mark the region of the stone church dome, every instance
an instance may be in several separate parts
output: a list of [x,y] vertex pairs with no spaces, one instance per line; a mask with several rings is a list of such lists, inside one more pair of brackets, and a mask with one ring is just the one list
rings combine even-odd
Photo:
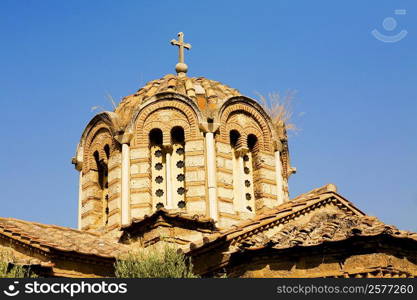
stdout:
[[114,112],[120,117],[121,125],[125,125],[131,118],[135,108],[144,103],[153,96],[162,93],[177,93],[188,97],[193,100],[204,115],[209,116],[213,114],[213,111],[219,110],[223,103],[228,99],[234,96],[241,96],[239,91],[222,83],[202,77],[190,77],[167,74],[162,78],[148,82],[134,94],[124,97]]
[[[107,278],[116,276],[139,277],[137,268],[125,268],[121,273],[117,262],[137,253],[155,253],[169,245],[182,252],[191,264],[190,271],[202,278],[218,277],[311,278],[402,278],[417,277],[417,233],[403,231],[367,215],[338,193],[335,185],[329,184],[289,200],[288,177],[295,170],[290,166],[288,143],[283,119],[271,117],[262,105],[221,83],[203,78],[190,78],[186,76],[188,68],[184,61],[183,52],[192,46],[183,42],[183,33],[178,33],[179,41],[173,40],[172,44],[180,47],[179,60],[176,66],[177,75],[168,75],[150,82],[134,94],[124,98],[114,112],[104,111],[94,116],[83,131],[72,162],[79,173],[78,212],[78,229],[0,217],[0,264],[10,266],[0,272],[7,276],[15,274],[36,275],[40,277]],[[179,273],[173,277],[184,277]]]
[[172,212],[209,217],[220,227],[228,227],[242,220],[253,217],[288,200],[288,178],[291,173],[288,146],[283,125],[273,121],[263,107],[256,101],[243,95],[239,91],[219,82],[201,77],[190,77],[186,75],[188,67],[184,61],[184,50],[192,46],[183,42],[183,33],[178,33],[179,41],[174,40],[170,43],[179,47],[179,61],[176,66],[176,75],[170,74],[149,82],[135,93],[124,98],[113,112],[103,112],[92,118],[82,134],[73,162],[80,173],[79,196],[79,229],[92,231],[115,230],[145,216],[149,216],[162,209]]

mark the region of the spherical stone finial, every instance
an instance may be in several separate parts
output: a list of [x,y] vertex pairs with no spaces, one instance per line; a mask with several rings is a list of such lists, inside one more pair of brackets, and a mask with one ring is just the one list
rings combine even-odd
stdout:
[[175,69],[178,74],[184,73],[184,76],[186,72],[187,74],[188,68],[187,64],[179,62],[178,64],[177,62]]

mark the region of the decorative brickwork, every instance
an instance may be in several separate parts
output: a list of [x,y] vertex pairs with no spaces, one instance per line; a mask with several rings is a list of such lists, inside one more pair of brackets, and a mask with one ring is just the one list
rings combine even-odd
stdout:
[[[275,166],[272,160],[275,144],[271,142],[277,138],[268,116],[256,102],[240,95],[238,91],[216,82],[203,78],[192,78],[168,75],[161,79],[151,82],[134,95],[124,98],[114,113],[104,112],[92,119],[84,133],[79,149],[83,156],[82,200],[81,214],[82,228],[90,230],[98,229],[103,226],[114,229],[120,226],[123,216],[122,201],[127,201],[128,208],[124,214],[131,218],[139,218],[150,214],[160,207],[183,210],[189,213],[204,214],[218,217],[220,227],[227,227],[277,204],[277,190],[274,175]],[[211,209],[208,197],[209,189],[207,179],[207,156],[204,132],[213,126],[215,139],[214,146],[214,165],[216,204]],[[121,167],[121,153],[119,143],[127,143],[130,148],[129,174],[124,173]],[[107,189],[103,190],[102,176],[96,165],[99,160],[108,170],[106,181]],[[184,141],[177,145],[173,141],[172,132],[175,128],[182,128]],[[161,139],[158,145],[151,145],[150,136],[154,130],[161,130]],[[231,131],[239,132],[239,138],[232,152],[229,136]],[[121,195],[122,177],[129,180],[127,198]],[[108,145],[111,153],[107,160],[103,145]],[[184,153],[177,153],[178,149],[183,149]],[[286,158],[280,158],[287,163]]]
[[41,276],[64,277],[114,277],[114,263],[117,258],[133,250],[166,243],[176,246],[192,260],[194,273],[203,276],[211,276],[226,273],[228,277],[396,277],[417,277],[417,234],[399,230],[365,214],[336,192],[336,187],[330,184],[288,200],[288,178],[295,171],[290,165],[287,135],[283,120],[273,124],[271,118],[256,101],[241,95],[238,91],[218,82],[201,77],[189,78],[183,55],[184,47],[189,49],[190,45],[183,43],[183,32],[173,44],[180,46],[179,62],[176,67],[178,76],[170,74],[148,83],[134,94],[124,98],[113,112],[103,112],[95,116],[86,126],[72,161],[80,173],[79,200],[79,230],[12,219],[0,218],[0,251],[11,251],[24,264],[35,267]]
[[135,128],[136,128],[134,146],[140,146],[147,145],[149,132],[154,128],[158,128],[162,130],[163,134],[163,144],[170,144],[170,130],[176,126],[181,126],[185,132],[185,141],[196,139],[200,135],[197,116],[196,115],[191,107],[179,101],[165,100],[161,100],[153,103],[145,107],[138,115]]
[[186,202],[187,204],[186,211],[190,213],[201,214],[207,215],[207,200],[206,177],[206,169],[204,140],[201,136],[200,138],[185,142],[185,176]]
[[[220,133],[219,140],[225,143],[228,143],[229,135],[228,127],[229,126],[229,119],[237,121],[233,122],[240,127],[247,122],[251,120],[248,126],[248,130],[247,134],[255,132],[260,141],[259,148],[260,150],[273,152],[272,137],[272,133],[267,121],[263,115],[256,109],[252,106],[242,102],[238,103],[235,103],[228,106],[222,111],[219,119],[220,127]],[[239,118],[243,119],[242,115],[247,116],[245,119],[240,121]],[[237,114],[237,117],[233,117]],[[261,135],[259,132],[260,129]]]
[[236,90],[216,81],[201,77],[197,78],[185,77],[180,77],[170,74],[168,74],[162,78],[148,82],[145,86],[140,89],[134,94],[124,98],[115,111],[120,117],[122,125],[125,126],[131,121],[137,108],[148,101],[155,95],[168,92],[181,94],[192,100],[204,113],[209,112],[206,108],[210,103],[211,107],[211,110],[219,109],[224,102],[231,97],[240,95],[239,91]]
[[94,229],[98,229],[102,227],[114,227],[120,225],[120,147],[113,137],[108,124],[103,121],[99,121],[91,129],[85,138],[83,150],[83,165],[82,169],[83,175],[81,180],[83,197],[81,203],[81,228],[87,230]]

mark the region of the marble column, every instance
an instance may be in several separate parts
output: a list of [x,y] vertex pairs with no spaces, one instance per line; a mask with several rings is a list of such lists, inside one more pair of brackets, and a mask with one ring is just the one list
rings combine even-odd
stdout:
[[283,203],[285,202],[284,189],[284,185],[282,171],[282,165],[280,157],[280,151],[276,150],[278,151],[275,151],[275,161],[276,181],[277,193],[278,205]]
[[79,173],[79,186],[78,203],[78,230],[81,230],[82,228],[82,202],[83,198],[82,187],[82,170],[80,170]]
[[205,136],[206,142],[207,167],[207,175],[208,191],[209,211],[209,215],[213,220],[217,221],[218,219],[217,191],[216,168],[215,145],[213,132],[207,132]]
[[130,205],[129,201],[130,191],[130,149],[129,145],[126,143],[122,143],[122,166],[121,170],[122,174],[121,183],[121,221],[122,225],[126,225],[130,223]]
[[168,151],[166,153],[166,186],[167,200],[167,204],[166,208],[171,209],[175,208],[174,207],[172,192],[172,180],[171,167],[172,169],[171,162],[171,153],[172,152]]

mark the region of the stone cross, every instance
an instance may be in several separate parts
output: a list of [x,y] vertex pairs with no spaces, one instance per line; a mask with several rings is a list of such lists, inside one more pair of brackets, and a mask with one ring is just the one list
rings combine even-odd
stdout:
[[190,48],[191,50],[191,44],[185,43],[184,42],[184,36],[183,32],[179,32],[178,35],[178,41],[173,39],[172,41],[171,39],[171,44],[179,47],[179,61],[176,66],[176,70],[178,74],[179,75],[183,75],[187,72],[188,68],[184,61],[184,48],[189,50]]

